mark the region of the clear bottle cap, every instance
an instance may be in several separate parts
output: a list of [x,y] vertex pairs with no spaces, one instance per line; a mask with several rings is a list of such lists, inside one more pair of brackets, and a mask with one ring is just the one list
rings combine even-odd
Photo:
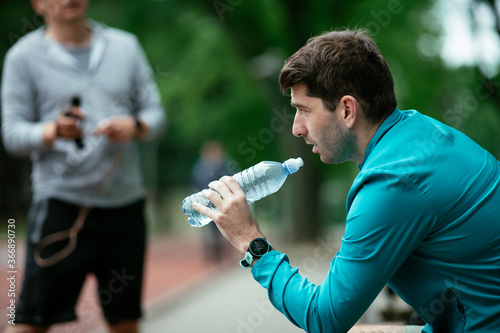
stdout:
[[289,174],[292,174],[298,171],[299,168],[304,164],[303,160],[299,157],[300,158],[292,158],[287,160],[283,163],[286,169]]

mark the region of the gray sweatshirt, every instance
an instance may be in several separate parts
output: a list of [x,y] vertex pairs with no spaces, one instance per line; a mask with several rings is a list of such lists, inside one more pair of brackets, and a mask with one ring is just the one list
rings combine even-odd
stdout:
[[[32,175],[33,197],[34,201],[50,198],[56,198],[80,205],[103,207],[119,207],[144,197],[136,143],[132,141],[120,144],[113,143],[104,136],[92,135],[93,130],[104,121],[111,118],[135,115],[149,126],[148,140],[157,139],[163,131],[166,118],[151,69],[136,37],[132,34],[91,22],[93,33],[89,56],[84,66],[73,53],[60,44],[47,38],[45,34],[46,27],[42,27],[21,38],[8,52],[5,58],[2,82],[2,132],[4,144],[8,152],[19,155],[30,155],[33,165]],[[61,111],[69,107],[71,98],[77,96],[81,99],[81,110],[87,115],[82,124],[84,148],[78,149],[74,141],[58,138],[50,148],[44,143],[42,133],[46,123],[56,120]]]

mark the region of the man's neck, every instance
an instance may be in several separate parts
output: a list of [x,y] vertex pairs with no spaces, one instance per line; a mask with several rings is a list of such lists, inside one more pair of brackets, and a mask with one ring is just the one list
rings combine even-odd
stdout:
[[80,21],[66,22],[50,22],[47,29],[46,33],[48,37],[64,45],[69,47],[73,47],[77,48],[86,46],[90,44],[92,34],[92,30],[88,27],[85,20],[78,20]]
[[355,163],[359,165],[363,163],[367,147],[373,137],[379,128],[381,126],[382,122],[381,123],[374,125],[367,125],[364,130],[363,129],[357,137],[357,146],[358,156],[357,156],[353,159]]

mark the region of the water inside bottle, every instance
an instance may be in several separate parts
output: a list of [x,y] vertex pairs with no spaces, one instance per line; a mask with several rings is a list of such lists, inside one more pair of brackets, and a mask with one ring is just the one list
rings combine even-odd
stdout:
[[[302,158],[296,158],[294,159],[289,159],[283,163],[267,161],[262,162],[241,172],[234,175],[234,179],[238,182],[246,196],[248,203],[252,203],[277,191],[283,184],[288,175],[296,172],[303,164]],[[212,221],[209,217],[205,216],[198,212],[192,207],[195,202],[199,203],[211,209],[216,209],[212,202],[201,195],[201,193],[197,193],[186,198],[182,203],[182,209],[184,214],[188,215],[188,221],[191,226],[198,227],[204,226]]]
[[195,194],[190,196],[183,200],[182,205],[182,209],[184,214],[188,215],[188,222],[191,226],[196,227],[201,227],[211,222],[213,220],[208,217],[200,213],[193,208],[193,203],[197,202],[201,204],[214,210],[216,209],[212,202],[200,195]]

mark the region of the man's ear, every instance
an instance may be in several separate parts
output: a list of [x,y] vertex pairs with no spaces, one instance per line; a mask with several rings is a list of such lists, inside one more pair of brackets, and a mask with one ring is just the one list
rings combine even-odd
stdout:
[[344,123],[347,128],[352,129],[359,115],[358,112],[360,112],[359,105],[357,101],[353,96],[349,95],[344,95],[341,99],[339,104],[341,113],[338,115],[342,118],[340,120]]
[[32,7],[36,14],[41,15],[39,16],[44,16],[44,13],[43,8],[40,3],[39,0],[31,0],[31,3]]

